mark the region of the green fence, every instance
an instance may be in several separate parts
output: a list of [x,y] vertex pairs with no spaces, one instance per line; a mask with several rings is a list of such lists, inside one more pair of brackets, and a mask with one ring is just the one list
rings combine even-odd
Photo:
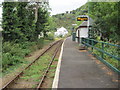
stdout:
[[104,63],[109,67],[114,70],[114,71],[119,73],[120,75],[120,56],[119,58],[120,52],[120,45],[117,45],[109,43],[97,41],[93,39],[85,38],[81,38],[81,43],[85,45],[90,53],[91,53]]

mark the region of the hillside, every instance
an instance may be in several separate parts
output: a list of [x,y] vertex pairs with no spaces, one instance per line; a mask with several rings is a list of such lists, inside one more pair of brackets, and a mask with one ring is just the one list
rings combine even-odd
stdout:
[[56,25],[56,28],[59,28],[63,26],[64,27],[68,29],[69,30],[71,30],[73,28],[72,24],[76,24],[77,22],[78,25],[82,22],[78,22],[76,21],[76,17],[80,15],[86,15],[88,12],[88,3],[86,3],[86,4],[80,7],[75,10],[70,11],[66,11],[66,13],[63,13],[55,15],[52,16],[54,21]]

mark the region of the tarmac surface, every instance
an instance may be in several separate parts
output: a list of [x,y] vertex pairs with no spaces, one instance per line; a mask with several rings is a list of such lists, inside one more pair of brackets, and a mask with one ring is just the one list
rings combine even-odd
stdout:
[[62,59],[61,64],[60,72],[59,77],[58,88],[118,88],[118,82],[113,80],[113,79],[110,75],[106,74],[106,71],[105,71],[98,66],[95,61],[96,60],[94,60],[89,56],[90,54],[86,51],[87,52],[83,51],[83,52],[78,49],[78,43],[72,41],[72,40],[69,36],[64,43]]

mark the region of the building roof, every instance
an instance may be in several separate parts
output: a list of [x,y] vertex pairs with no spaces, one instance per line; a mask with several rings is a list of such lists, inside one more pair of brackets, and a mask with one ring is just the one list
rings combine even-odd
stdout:
[[91,18],[90,17],[88,21],[83,21],[81,25],[80,23],[80,26],[92,26],[93,22],[93,19]]
[[84,22],[81,23],[83,24],[80,24],[80,28],[82,26],[88,26],[88,21],[84,21]]

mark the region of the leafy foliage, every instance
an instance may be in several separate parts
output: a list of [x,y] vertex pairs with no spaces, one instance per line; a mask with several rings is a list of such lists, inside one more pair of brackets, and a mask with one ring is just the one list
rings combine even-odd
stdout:
[[[119,9],[120,2],[89,2],[89,16],[93,18],[94,22],[93,26],[89,33],[90,33],[91,36],[90,37],[99,41],[101,41],[101,40],[108,43],[112,43],[120,45],[120,39],[119,41],[120,36],[120,32],[119,27],[120,21],[119,23],[120,19],[119,17],[120,7]],[[115,56],[119,56],[120,54],[120,48],[118,47],[114,47],[106,45],[104,48],[105,51]],[[105,54],[104,57],[104,59],[117,68],[120,69],[119,64],[120,63],[116,60]],[[101,56],[101,52],[99,52],[96,50],[94,50],[93,53],[98,54],[96,55]],[[100,48],[100,45],[96,44],[97,47]]]
[[38,19],[36,23],[35,20],[35,15],[34,4],[30,5],[29,4],[28,2],[4,2],[3,5],[3,20],[2,24],[3,30],[3,35],[4,41],[13,41],[18,43],[19,42],[32,41],[36,41],[38,38],[38,34],[39,36],[40,32],[43,32],[46,37],[46,32],[50,31],[49,30],[48,25],[49,27],[49,23],[48,21],[49,15],[47,11],[47,10],[44,9],[40,7],[38,9]]
[[29,52],[30,54],[30,50],[26,49],[22,49],[24,48],[20,47],[20,44],[16,44],[8,42],[3,43],[4,47],[3,48],[3,60],[2,61],[3,71],[8,67],[14,65],[14,64],[23,63],[24,62],[23,59],[26,54],[27,56]]
[[[48,25],[52,22],[49,22],[49,14],[47,10],[43,7],[38,6],[38,10],[37,15],[38,13],[37,21],[35,21],[35,12],[37,8],[35,8],[36,3],[22,2],[4,2],[2,3],[3,7],[3,11],[2,18],[3,16],[2,24],[3,32],[2,30],[3,36],[3,54],[2,59],[3,71],[7,69],[8,67],[13,66],[17,64],[23,63],[24,61],[24,57],[30,53],[32,51],[34,51],[34,49],[38,49],[42,48],[44,44],[44,38],[38,39],[38,35],[42,32],[45,34],[43,35],[47,37],[47,34],[45,33],[49,32],[49,30],[50,26]],[[47,7],[46,5],[45,7]]]
[[4,3],[3,4],[3,17],[2,28],[5,30],[1,33],[3,33],[4,40],[8,41],[9,40],[15,40],[17,36],[18,37],[21,37],[18,35],[20,35],[18,31],[17,29],[16,31],[17,27],[15,24],[16,22],[17,24],[17,20],[16,13],[14,13],[14,8],[16,5],[16,3],[12,2],[10,3],[6,2]]
[[92,29],[94,33],[93,38],[96,38],[96,36],[100,36],[102,40],[107,41],[118,42],[119,38],[120,32],[118,28],[118,19],[119,21],[118,16],[118,12],[119,12],[118,8],[118,4],[120,3],[116,2],[89,2],[89,8],[90,12],[89,10],[90,14],[89,12],[90,16],[94,19],[94,24]]

